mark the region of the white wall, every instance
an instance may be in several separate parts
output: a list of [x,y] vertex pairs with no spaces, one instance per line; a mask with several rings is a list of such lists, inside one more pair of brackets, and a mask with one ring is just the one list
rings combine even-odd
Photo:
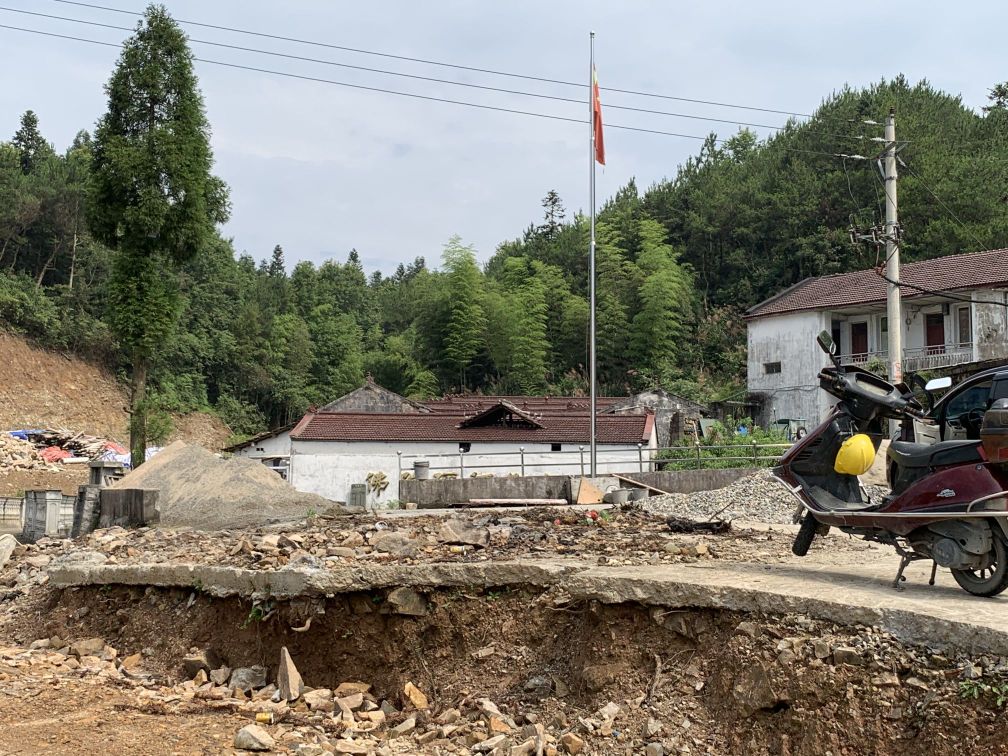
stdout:
[[[439,471],[460,473],[458,442],[326,442],[293,440],[289,481],[298,490],[315,493],[332,500],[347,501],[352,483],[365,483],[369,472],[383,471],[389,480],[389,487],[382,493],[368,492],[368,506],[377,506],[399,499],[400,471],[412,471],[414,461],[420,459],[430,462],[432,476]],[[468,477],[473,473],[491,473],[498,477],[522,473],[520,444],[499,442],[472,442],[470,451],[462,456],[464,477]],[[524,444],[524,475],[582,475],[581,458],[578,444],[563,444],[560,452],[552,452],[550,444]],[[599,473],[632,472],[639,469],[641,456],[646,470],[656,443],[656,435],[653,431],[651,441],[640,453],[636,445],[598,445],[598,469]],[[585,475],[589,469],[589,452],[586,444],[583,457]],[[490,469],[479,465],[494,465]]]
[[[764,399],[763,417],[755,418],[759,424],[766,425],[778,419],[801,419],[808,430],[816,426],[834,403],[830,397],[818,387],[817,376],[821,368],[829,364],[829,358],[817,347],[816,338],[822,330],[830,330],[830,322],[825,312],[797,312],[756,319],[748,322],[748,390]],[[781,367],[780,373],[767,373],[767,365],[779,362]]]
[[245,447],[235,452],[235,455],[244,457],[257,459],[267,457],[285,456],[290,454],[291,446],[290,431],[286,431],[278,435],[261,440],[251,445]]

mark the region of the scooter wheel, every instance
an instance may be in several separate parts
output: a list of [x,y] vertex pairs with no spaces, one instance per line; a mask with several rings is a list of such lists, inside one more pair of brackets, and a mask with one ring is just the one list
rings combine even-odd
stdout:
[[807,513],[795,538],[792,547],[792,552],[797,556],[804,556],[807,554],[819,528],[819,524],[811,514]]
[[961,588],[974,595],[984,597],[991,597],[999,594],[1008,588],[1008,548],[999,536],[995,534],[992,539],[991,564],[982,570],[951,569],[952,575]]

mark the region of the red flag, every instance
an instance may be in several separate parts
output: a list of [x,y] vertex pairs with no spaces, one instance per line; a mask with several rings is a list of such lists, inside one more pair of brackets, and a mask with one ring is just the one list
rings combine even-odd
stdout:
[[595,159],[600,164],[605,165],[605,155],[602,124],[602,112],[597,74],[593,66],[592,75],[593,120],[593,127],[595,143]]

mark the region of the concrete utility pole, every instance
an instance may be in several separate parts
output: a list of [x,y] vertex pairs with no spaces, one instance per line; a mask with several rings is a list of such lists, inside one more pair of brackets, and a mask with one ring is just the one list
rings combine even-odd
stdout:
[[885,124],[884,137],[886,147],[885,158],[885,167],[886,221],[885,228],[886,250],[886,275],[888,281],[887,306],[888,361],[890,383],[896,383],[902,381],[902,321],[900,291],[898,284],[900,277],[899,230],[897,216],[897,178],[894,110],[891,109]]

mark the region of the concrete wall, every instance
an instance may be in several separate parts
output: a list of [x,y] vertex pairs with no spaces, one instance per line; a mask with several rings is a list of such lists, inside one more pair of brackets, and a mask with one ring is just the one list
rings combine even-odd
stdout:
[[[470,499],[535,498],[565,498],[571,496],[571,483],[580,477],[549,475],[520,478],[483,478],[452,480],[408,480],[399,484],[403,501],[416,502],[420,508],[466,504]],[[754,470],[746,468],[732,469],[670,471],[643,473],[627,470],[625,477],[673,493],[690,493],[724,487]]]
[[[762,415],[754,420],[761,425],[767,425],[779,419],[800,419],[808,431],[818,424],[831,405],[826,394],[818,389],[816,377],[820,369],[829,364],[828,357],[817,347],[816,338],[822,330],[829,330],[830,325],[826,312],[799,312],[757,319],[748,322],[748,390],[764,401]],[[780,373],[767,373],[767,365],[780,362]]]
[[673,418],[678,414],[678,432],[674,441],[682,438],[685,425],[688,419],[694,420],[704,416],[709,411],[707,407],[678,396],[670,394],[660,389],[641,392],[613,405],[605,413],[618,415],[633,414],[640,414],[650,410],[655,416],[655,427],[657,434],[657,443],[659,447],[669,446]]
[[[1003,359],[1008,358],[1008,306],[999,306],[995,304],[982,304],[974,302],[973,307],[973,321],[975,352],[975,360],[979,361]],[[1008,291],[1001,290],[977,291],[973,298],[978,300],[1008,303]]]
[[[297,490],[314,493],[335,501],[347,501],[351,483],[365,483],[368,473],[380,471],[385,473],[390,485],[382,492],[369,491],[367,502],[372,507],[403,499],[400,490],[400,473],[413,470],[415,460],[429,460],[432,475],[438,472],[452,472],[461,477],[490,473],[497,477],[522,474],[521,455],[517,443],[485,443],[473,442],[469,452],[460,456],[458,442],[325,442],[293,440],[291,453],[289,481]],[[563,444],[560,452],[553,452],[549,444],[525,444],[525,476],[558,475],[582,475],[582,457],[585,471],[590,463],[587,444],[582,455],[577,444]],[[599,445],[598,470],[603,473],[625,470],[640,470],[642,457],[645,470],[650,460],[655,437],[652,433],[652,443],[639,452],[637,445]]]

